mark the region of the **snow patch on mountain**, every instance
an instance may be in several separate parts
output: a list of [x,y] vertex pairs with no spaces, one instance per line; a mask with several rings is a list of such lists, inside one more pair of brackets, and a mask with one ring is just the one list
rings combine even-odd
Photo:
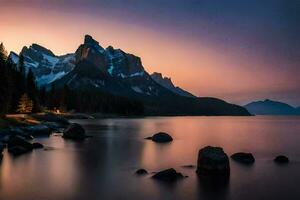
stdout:
[[54,66],[58,63],[59,59],[59,58],[51,56],[44,54],[42,54],[43,58],[48,61],[49,65],[50,63],[49,67],[53,67]]
[[128,78],[133,77],[142,76],[146,73],[143,71],[142,72],[138,72],[128,75],[126,75],[122,73],[121,73],[117,75],[123,78]]
[[52,71],[50,74],[44,75],[38,78],[36,78],[36,80],[39,84],[40,85],[45,85],[49,84],[58,79],[62,77],[67,74],[66,72],[62,71],[63,72],[59,72],[55,74]]
[[11,59],[11,61],[15,64],[17,64],[19,61],[19,56],[14,52],[10,52],[9,57],[7,58]]
[[[68,73],[74,68],[75,64],[75,54],[69,54],[61,56],[56,56],[49,50],[37,44],[34,44],[29,47],[24,47],[20,53],[24,56],[24,66],[26,74],[30,69],[34,73],[38,86],[43,86],[49,84],[58,79],[59,79]],[[11,51],[9,58],[14,64],[19,65],[19,55]]]
[[143,93],[143,91],[137,86],[132,86],[134,87],[130,87],[136,92],[139,93]]

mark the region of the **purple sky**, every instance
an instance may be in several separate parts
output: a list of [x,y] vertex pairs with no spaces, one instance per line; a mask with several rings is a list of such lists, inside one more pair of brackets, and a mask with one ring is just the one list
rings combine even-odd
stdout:
[[[34,42],[41,43],[59,54],[74,51],[81,41],[84,33],[91,33],[104,46],[111,44],[142,57],[146,69],[150,71],[160,71],[173,78],[174,82],[200,96],[216,96],[235,103],[243,104],[253,100],[268,98],[284,101],[300,107],[300,0],[228,0],[224,1],[210,0],[153,0],[149,1],[139,0],[55,0],[51,1],[37,0],[2,0],[0,11],[3,20],[2,27],[6,27],[5,32],[0,33],[0,40],[4,42],[9,50],[19,50],[31,40],[37,38]],[[22,29],[27,36],[15,38],[16,42],[8,35],[13,35],[19,32],[18,27],[22,26],[17,23],[27,24],[30,30]],[[40,37],[41,27],[49,27],[49,32],[43,32],[44,38]],[[62,46],[59,36],[71,40]],[[57,22],[57,31],[53,26]]]

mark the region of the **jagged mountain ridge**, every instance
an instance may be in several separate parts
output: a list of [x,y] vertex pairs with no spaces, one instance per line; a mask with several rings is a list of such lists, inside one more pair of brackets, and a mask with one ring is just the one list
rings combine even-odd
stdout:
[[66,85],[73,89],[98,90],[103,90],[118,95],[133,97],[155,97],[172,96],[172,92],[164,88],[152,80],[151,76],[145,71],[140,58],[134,55],[125,53],[125,52],[119,49],[115,49],[110,46],[105,49],[99,45],[100,44],[87,34],[85,37],[84,43],[80,45],[75,54],[76,62],[74,69],[60,79],[54,81],[53,83],[59,87]]
[[258,101],[252,102],[244,106],[250,113],[257,115],[300,115],[300,110],[288,104],[281,102],[267,99],[263,101]]
[[194,95],[186,91],[181,88],[174,85],[171,79],[172,78],[164,77],[161,73],[155,72],[151,74],[152,79],[158,83],[159,84],[168,89],[176,94],[187,97],[196,98]]
[[[75,53],[61,56],[57,56],[49,50],[36,44],[31,45],[29,48],[24,47],[21,52],[25,60],[25,67],[27,71],[31,69],[36,77],[39,86],[44,86],[49,87],[54,84],[58,88],[62,88],[66,85],[73,90],[95,92],[99,91],[113,94],[117,96],[122,96],[143,102],[146,108],[146,113],[156,115],[160,114],[167,115],[249,115],[246,109],[235,105],[229,104],[221,100],[210,98],[197,98],[180,88],[174,86],[172,81],[168,88],[164,83],[157,81],[145,70],[139,57],[125,52],[120,49],[115,49],[110,46],[105,49],[95,40],[90,35],[86,35],[84,39],[84,43],[79,46]],[[10,57],[13,62],[17,64],[19,58],[17,54],[11,52]]]
[[[115,91],[111,89],[120,86],[118,91],[112,92],[117,94],[126,89],[120,85],[128,85],[127,93],[136,93],[136,95],[157,96],[165,95],[166,91],[165,88],[160,87],[145,70],[143,66],[140,58],[134,55],[126,53],[120,49],[114,49],[111,45],[105,49],[95,40],[90,35],[86,35],[84,39],[84,43],[79,46],[75,53],[68,54],[60,56],[56,56],[52,51],[37,44],[33,44],[29,47],[24,47],[20,53],[24,56],[24,63],[26,72],[30,69],[33,71],[39,86],[48,86],[51,84],[55,84],[59,86],[68,85],[74,89],[81,87],[84,88],[100,88],[103,90]],[[85,65],[85,69],[88,62],[88,66],[93,66],[95,70],[88,73],[95,78],[86,79],[86,77],[79,80],[77,79],[81,76],[76,77],[76,72],[82,72],[88,70],[80,70],[80,65]],[[11,52],[9,58],[17,65],[20,56],[15,53]],[[98,69],[102,72],[101,76],[97,73]],[[106,80],[114,79],[114,83]],[[171,88],[166,88],[166,89],[174,92]],[[112,87],[107,87],[107,85],[114,86]],[[98,76],[94,75],[95,71]],[[186,94],[182,93],[184,97]]]
[[[24,56],[24,63],[25,71],[32,70],[36,78],[36,80],[39,86],[47,85],[56,80],[62,77],[73,69],[75,65],[75,54],[68,54],[60,56],[56,56],[53,52],[37,44],[33,44],[29,47],[24,47],[19,54]],[[11,51],[9,57],[16,65],[19,60],[19,55]]]

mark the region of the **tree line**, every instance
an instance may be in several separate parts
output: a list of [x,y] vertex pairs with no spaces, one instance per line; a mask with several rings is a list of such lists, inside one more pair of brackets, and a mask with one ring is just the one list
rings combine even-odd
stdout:
[[94,113],[92,112],[110,113],[126,115],[140,115],[144,113],[144,107],[141,102],[99,91],[75,90],[70,89],[67,85],[62,88],[58,88],[53,84],[47,88],[45,87],[38,87],[36,83],[34,75],[31,69],[26,69],[24,63],[24,56],[20,54],[18,63],[14,64],[8,57],[3,42],[0,45],[0,114],[13,113],[21,113],[42,112],[46,110],[54,111],[57,110],[64,111],[87,112]]

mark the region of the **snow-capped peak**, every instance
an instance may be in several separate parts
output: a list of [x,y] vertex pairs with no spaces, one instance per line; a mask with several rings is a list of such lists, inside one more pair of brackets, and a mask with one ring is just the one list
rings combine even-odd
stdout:
[[[31,68],[36,78],[37,84],[40,86],[46,85],[60,78],[69,72],[74,68],[75,64],[75,58],[74,54],[69,54],[62,56],[57,56],[49,50],[37,44],[33,44],[29,47],[24,47],[20,53],[24,56],[24,64],[25,72],[28,72]],[[19,61],[19,55],[11,51],[9,57],[14,64],[18,65]]]

